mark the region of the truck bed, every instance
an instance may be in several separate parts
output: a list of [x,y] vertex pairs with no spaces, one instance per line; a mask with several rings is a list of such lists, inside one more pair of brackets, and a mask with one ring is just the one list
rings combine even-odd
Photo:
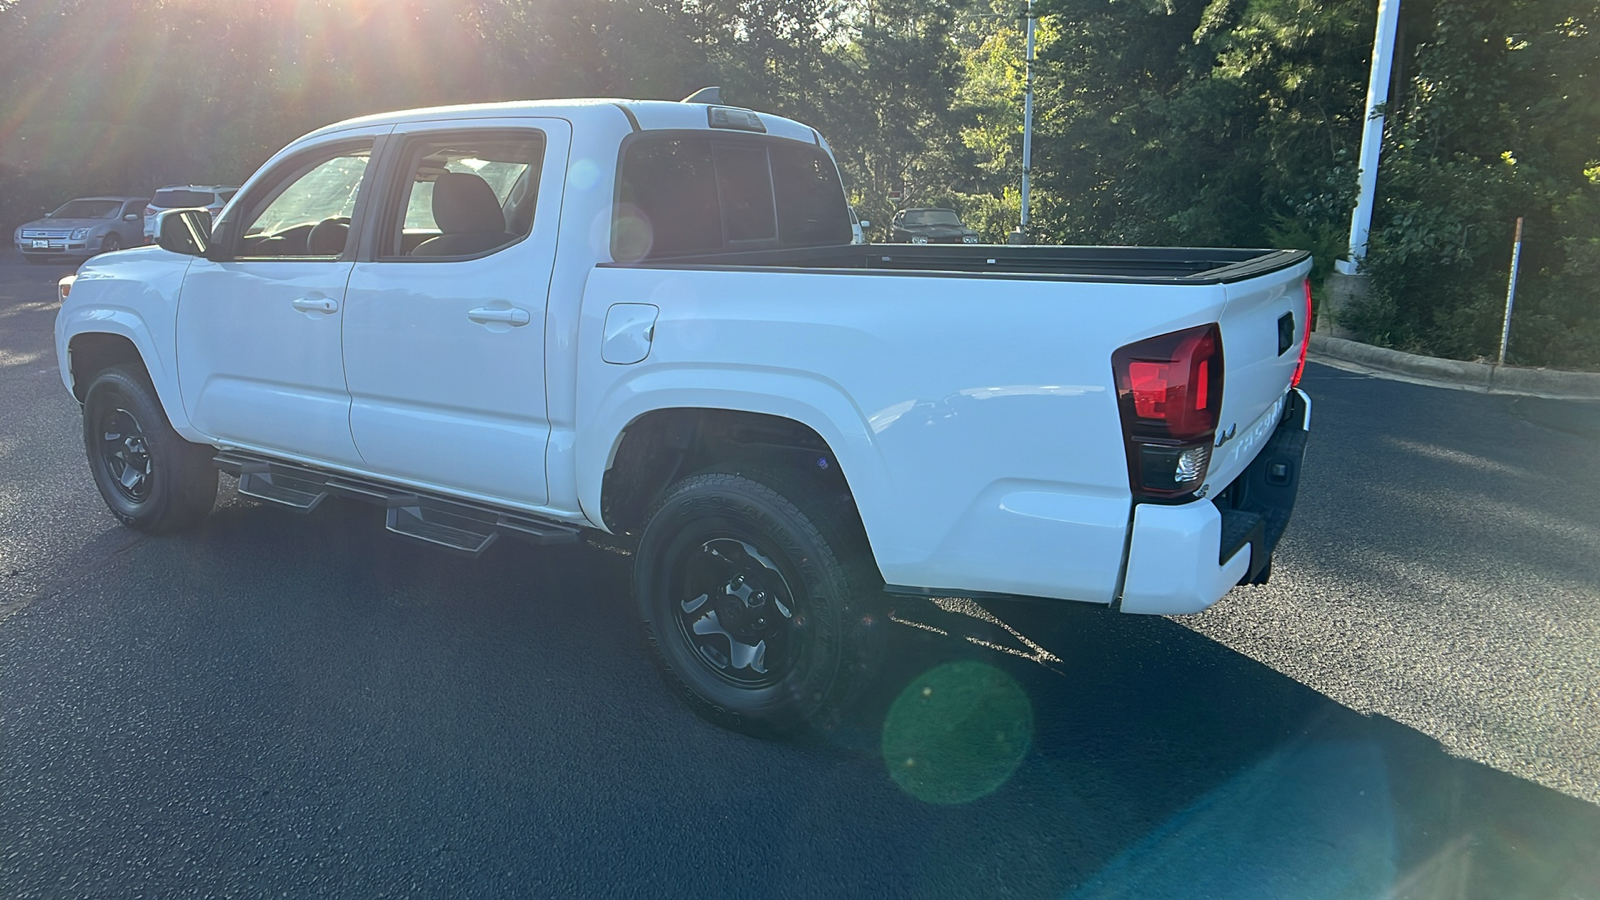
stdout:
[[888,275],[898,272],[937,273],[963,277],[1001,277],[1075,281],[1159,284],[1220,284],[1237,282],[1293,266],[1308,258],[1306,251],[1218,248],[895,244],[831,246],[667,257],[632,263],[606,263],[602,266],[740,270],[830,271]]

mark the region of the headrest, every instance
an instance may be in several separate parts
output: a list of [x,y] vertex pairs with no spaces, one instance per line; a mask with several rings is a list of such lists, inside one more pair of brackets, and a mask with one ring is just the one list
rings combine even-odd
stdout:
[[445,173],[438,176],[434,183],[432,209],[435,221],[444,234],[482,232],[502,232],[505,227],[504,216],[494,191],[481,176],[471,173]]

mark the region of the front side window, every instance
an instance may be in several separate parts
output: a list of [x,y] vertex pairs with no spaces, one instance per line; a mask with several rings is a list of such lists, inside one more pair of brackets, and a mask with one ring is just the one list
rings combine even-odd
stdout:
[[244,220],[239,256],[246,258],[338,258],[345,250],[352,215],[371,154],[371,146],[367,145],[302,163],[292,169],[290,175],[252,205]]
[[473,257],[493,252],[522,240],[532,232],[546,140],[540,132],[488,132],[414,140],[406,150],[407,167],[401,195],[382,238],[383,256],[425,259]]

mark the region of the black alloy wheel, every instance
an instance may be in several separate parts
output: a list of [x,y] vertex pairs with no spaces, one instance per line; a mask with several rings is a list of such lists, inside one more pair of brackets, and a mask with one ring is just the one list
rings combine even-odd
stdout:
[[793,593],[770,552],[766,553],[739,537],[716,537],[703,541],[684,535],[674,544],[696,543],[700,546],[676,546],[668,553],[668,583],[677,587],[680,636],[694,649],[702,664],[731,684],[748,689],[768,688],[781,682],[793,666],[804,638],[805,619]]
[[664,676],[700,715],[721,726],[763,736],[781,736],[832,727],[872,668],[883,628],[877,610],[883,590],[853,506],[834,484],[810,484],[787,471],[770,470],[709,471],[685,478],[672,486],[648,517],[634,560],[634,586],[643,624]]
[[112,252],[122,249],[121,237],[115,232],[109,232],[104,237],[102,241],[102,248],[101,252]]
[[149,498],[152,476],[152,462],[147,442],[136,418],[124,408],[117,407],[104,409],[97,431],[100,435],[99,461],[114,488],[132,504],[144,503]]
[[174,431],[146,374],[139,366],[114,366],[97,374],[85,392],[83,419],[85,449],[95,483],[108,508],[118,520],[132,528],[153,533],[170,533],[194,526],[208,515],[216,501],[217,473],[211,462],[213,448],[186,441]]

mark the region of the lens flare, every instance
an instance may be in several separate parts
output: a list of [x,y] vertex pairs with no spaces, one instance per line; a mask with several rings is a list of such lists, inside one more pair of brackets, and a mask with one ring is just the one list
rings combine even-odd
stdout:
[[919,677],[900,694],[890,709],[883,728],[882,752],[892,779],[910,795],[930,804],[951,805],[967,803],[992,793],[1010,779],[1031,745],[1034,723],[1031,701],[1013,677],[992,666],[972,660],[942,664]]

